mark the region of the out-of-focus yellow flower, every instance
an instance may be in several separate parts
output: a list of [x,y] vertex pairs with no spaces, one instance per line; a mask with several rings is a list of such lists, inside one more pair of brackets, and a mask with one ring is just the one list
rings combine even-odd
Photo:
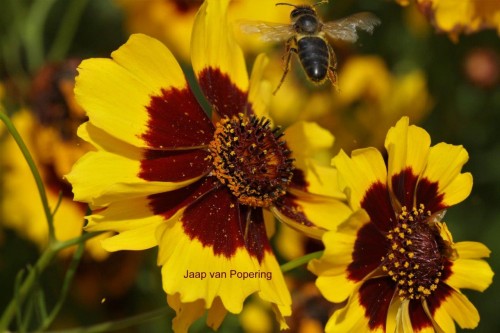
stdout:
[[[421,11],[436,28],[438,30],[448,33],[453,40],[457,40],[460,33],[469,34],[485,29],[496,29],[500,35],[500,2],[495,0],[414,0]],[[395,0],[404,6],[409,4],[409,0]]]
[[273,319],[271,315],[272,311],[271,307],[268,303],[264,302],[258,298],[252,297],[249,302],[245,306],[240,316],[240,322],[242,327],[245,332],[252,333],[264,333],[276,331],[275,330]]
[[[56,206],[60,193],[62,193],[62,200],[54,219],[56,238],[62,240],[78,237],[82,231],[87,206],[72,201],[71,186],[63,179],[63,175],[68,173],[75,161],[89,150],[90,146],[76,137],[76,128],[85,118],[83,111],[75,102],[72,92],[78,61],[49,66],[41,70],[34,80],[31,96],[31,110],[21,110],[12,117],[13,122],[31,153],[43,180],[51,209]],[[36,185],[30,170],[17,145],[11,136],[4,135],[4,139],[1,143],[0,167],[2,171],[2,189],[3,195],[0,205],[0,211],[2,224],[17,231],[22,236],[34,242],[41,247],[46,246],[48,239],[48,228]],[[101,236],[90,240],[86,244],[87,249],[93,258],[101,260],[109,255],[100,245]],[[72,253],[71,248],[62,254]]]
[[[191,29],[194,22],[195,15],[203,1],[199,0],[150,0],[146,1],[136,0],[114,0],[125,11],[127,28],[130,33],[144,33],[163,41],[168,48],[186,62],[190,59],[190,49]],[[290,9],[286,7],[276,7],[274,1],[262,0],[243,0],[230,2],[229,15],[231,21],[242,20],[258,20],[274,22],[289,22]],[[257,37],[241,33],[236,26],[234,30],[240,44],[244,50],[253,50],[255,54],[260,50],[273,46],[259,41]],[[309,2],[310,1],[291,0],[287,2],[296,4]]]
[[[298,120],[305,120],[317,122],[335,134],[336,142],[335,146],[348,151],[360,147],[369,145],[379,147],[383,144],[385,133],[390,126],[403,115],[409,115],[414,122],[419,122],[429,111],[433,103],[427,89],[426,79],[422,71],[416,70],[403,75],[396,76],[391,73],[381,58],[374,56],[356,56],[349,59],[339,71],[339,82],[340,92],[336,92],[332,89],[326,89],[315,92],[309,92],[300,89],[300,85],[284,84],[275,96],[270,113],[276,119],[277,123],[286,125]],[[287,99],[293,101],[293,107],[288,108],[280,107],[282,100],[286,104]],[[293,77],[289,75],[290,82]]]

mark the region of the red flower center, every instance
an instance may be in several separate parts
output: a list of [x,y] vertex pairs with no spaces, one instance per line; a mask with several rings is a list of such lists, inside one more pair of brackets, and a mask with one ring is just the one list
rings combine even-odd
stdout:
[[382,257],[382,268],[392,279],[397,284],[398,294],[401,299],[418,299],[427,297],[436,289],[443,273],[444,266],[447,259],[448,247],[440,235],[438,230],[434,223],[429,221],[430,211],[425,212],[424,204],[420,204],[418,209],[414,207],[410,213],[404,205],[398,217],[397,225],[389,231],[386,237],[389,241],[389,250],[386,256]]
[[226,184],[240,203],[255,207],[269,207],[276,199],[285,194],[293,174],[293,161],[290,157],[291,152],[287,149],[286,142],[280,138],[284,135],[278,128],[271,130],[269,120],[262,118],[250,117],[240,114],[231,118],[225,118],[217,123],[214,138],[209,145],[214,167],[214,173],[221,183]]

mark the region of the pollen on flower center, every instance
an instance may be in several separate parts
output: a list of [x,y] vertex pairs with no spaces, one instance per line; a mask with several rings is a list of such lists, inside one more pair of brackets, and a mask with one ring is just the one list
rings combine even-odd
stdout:
[[382,268],[392,279],[397,284],[398,294],[401,299],[420,299],[428,296],[438,287],[446,259],[446,245],[433,223],[428,222],[430,211],[425,211],[424,205],[420,204],[418,209],[414,208],[410,211],[404,206],[398,216],[397,225],[387,233],[389,248],[386,256],[382,257]]
[[240,203],[255,207],[268,207],[278,198],[285,194],[292,177],[293,161],[290,157],[291,152],[287,149],[285,141],[280,138],[284,135],[279,129],[271,130],[269,120],[262,118],[250,117],[240,114],[231,118],[225,118],[217,123],[214,138],[209,145],[214,167],[214,173],[220,182],[228,186]]

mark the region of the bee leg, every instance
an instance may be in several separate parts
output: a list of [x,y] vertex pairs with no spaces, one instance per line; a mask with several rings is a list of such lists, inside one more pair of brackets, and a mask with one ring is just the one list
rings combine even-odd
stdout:
[[337,83],[338,80],[337,75],[337,70],[336,72],[337,66],[337,60],[336,55],[331,46],[329,45],[328,44],[328,48],[330,60],[330,64],[328,70],[328,77],[332,84],[338,93],[340,91],[339,87]]
[[286,42],[286,53],[283,57],[284,65],[285,65],[283,74],[281,79],[276,89],[274,90],[273,95],[275,95],[280,88],[283,83],[288,72],[289,71],[292,53],[297,53],[297,49],[291,45],[294,41],[294,37],[293,37]]

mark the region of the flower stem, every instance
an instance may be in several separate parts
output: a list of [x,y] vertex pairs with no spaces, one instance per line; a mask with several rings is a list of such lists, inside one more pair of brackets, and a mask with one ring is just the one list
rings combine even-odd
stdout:
[[52,260],[55,256],[57,252],[53,251],[49,246],[43,253],[33,268],[29,272],[25,280],[21,284],[19,288],[15,293],[15,297],[9,303],[4,311],[0,320],[0,332],[5,332],[13,317],[16,313],[16,311],[21,305],[24,300],[32,288],[39,276],[42,271],[50,264]]
[[280,266],[282,272],[284,273],[288,271],[292,270],[309,262],[310,260],[319,258],[323,255],[323,251],[317,251],[319,252],[314,252],[301,257],[288,262]]
[[1,105],[0,108],[0,120],[4,122],[8,130],[19,147],[32,173],[35,180],[36,184],[42,203],[45,215],[48,225],[49,240],[49,244],[52,244],[55,240],[55,234],[53,222],[53,216],[50,209],[47,197],[42,179],[34,161],[26,145],[15,127],[10,119],[4,111]]
[[[40,275],[50,264],[56,255],[62,250],[75,245],[80,244],[81,248],[77,250],[73,260],[72,265],[76,265],[82,254],[78,252],[83,251],[83,242],[102,233],[100,232],[95,232],[93,233],[86,233],[78,237],[65,241],[56,241],[47,247],[38,260],[33,268],[29,270],[28,275],[15,291],[15,297],[13,298],[5,309],[0,319],[0,332],[4,332],[7,331],[8,326],[25,299],[32,289]],[[64,283],[69,283],[69,279],[73,278],[71,274]],[[48,325],[46,322],[42,325]]]

